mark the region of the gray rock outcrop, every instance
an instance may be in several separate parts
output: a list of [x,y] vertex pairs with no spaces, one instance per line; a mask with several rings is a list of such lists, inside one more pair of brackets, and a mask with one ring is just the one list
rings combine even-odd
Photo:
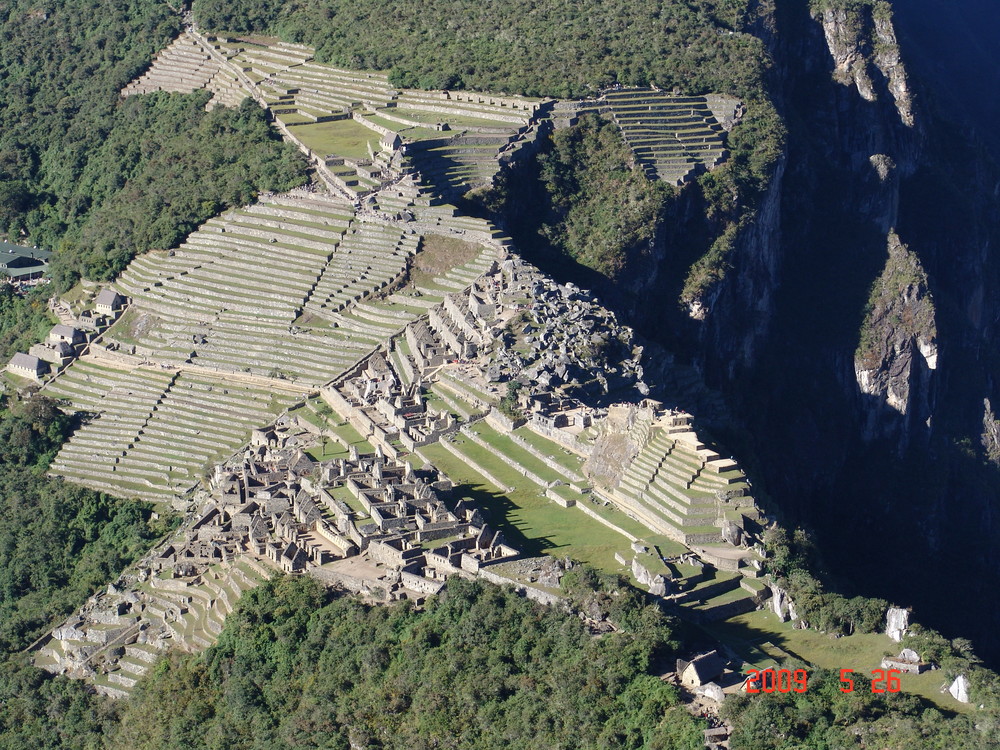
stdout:
[[963,703],[970,703],[968,678],[964,675],[959,675],[953,682],[947,691],[957,700]]
[[889,608],[886,615],[886,627],[885,634],[889,636],[894,642],[899,642],[905,634],[908,626],[908,620],[909,614],[908,610],[900,608]]

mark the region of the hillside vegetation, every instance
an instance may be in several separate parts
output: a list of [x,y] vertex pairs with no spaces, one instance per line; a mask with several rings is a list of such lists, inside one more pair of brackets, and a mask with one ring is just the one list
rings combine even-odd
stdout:
[[404,604],[369,607],[352,598],[331,599],[314,580],[284,578],[248,593],[228,621],[217,645],[198,657],[175,657],[152,673],[123,713],[121,727],[110,747],[137,750],[148,748],[324,747],[409,748],[628,748],[695,750],[703,745],[699,723],[678,707],[676,690],[648,672],[654,657],[670,655],[670,627],[659,613],[627,595],[616,608],[622,631],[594,639],[578,617],[524,600],[507,590],[454,578],[423,612]]
[[54,402],[40,395],[30,398],[7,400],[0,408],[0,442],[5,446],[0,462],[0,653],[22,649],[53,624],[55,618],[66,616],[95,591],[113,579],[169,529],[169,522],[153,520],[150,504],[117,499],[58,480],[42,476],[55,453],[74,428],[70,418],[58,411]]
[[78,198],[85,196],[90,208],[62,244],[57,264],[57,280],[65,287],[77,274],[93,279],[109,280],[121,272],[134,256],[150,249],[168,249],[176,246],[202,223],[226,208],[251,203],[260,189],[282,191],[304,183],[304,160],[294,146],[283,144],[269,125],[264,111],[247,98],[239,109],[218,108],[204,112],[209,93],[202,91],[189,95],[156,93],[127,99],[116,114],[114,127],[84,169],[76,188]]
[[267,32],[316,47],[319,60],[344,67],[390,71],[391,81],[399,86],[430,88],[461,88],[567,98],[584,96],[612,83],[677,87],[692,93],[722,90],[743,93],[760,88],[765,56],[761,41],[747,34],[724,33],[743,29],[755,4],[746,0],[688,0],[665,3],[654,0],[613,0],[605,2],[569,3],[559,0],[543,0],[529,4],[490,0],[374,0],[361,6],[351,0],[283,3],[278,0],[194,0],[193,11],[200,24],[217,31]]
[[[577,567],[562,580],[572,606],[603,611],[619,630],[594,638],[576,614],[532,603],[505,589],[455,578],[419,612],[406,603],[371,607],[352,597],[336,597],[310,577],[280,577],[246,594],[227,621],[217,644],[200,655],[173,654],[147,675],[129,699],[112,707],[107,700],[13,663],[0,678],[0,723],[9,747],[104,747],[116,750],[215,748],[455,748],[642,748],[652,750],[693,750],[702,747],[702,723],[678,706],[678,691],[655,675],[677,654],[673,622],[612,580]],[[873,694],[863,688],[844,695],[836,671],[810,669],[807,692],[729,697],[723,711],[734,727],[730,745],[736,750],[851,747],[901,749],[994,747],[995,713],[947,717],[912,694]],[[33,736],[45,737],[44,744],[31,745]]]
[[[626,146],[614,124],[595,115],[588,115],[575,127],[557,131],[552,136],[550,148],[539,156],[538,185],[532,187],[541,200],[532,202],[524,226],[519,226],[518,242],[522,249],[543,260],[546,254],[566,256],[610,279],[618,279],[647,256],[667,203],[674,196],[674,190],[663,183],[650,181],[636,164],[632,151]],[[513,214],[526,186],[515,182],[505,173],[483,201],[501,216]]]
[[254,110],[204,112],[205,94],[188,97],[142,97],[122,103],[118,92],[179,32],[180,20],[165,3],[142,0],[127,4],[106,4],[88,0],[69,0],[46,8],[25,0],[0,7],[0,77],[4,106],[0,108],[0,232],[15,240],[27,235],[37,245],[56,250],[53,273],[62,285],[80,273],[105,280],[118,272],[137,251],[169,246],[225,205],[243,202],[258,189],[285,189],[303,181],[303,161],[266,126],[262,113]]
[[97,696],[83,682],[58,678],[26,664],[27,657],[18,653],[134,562],[173,526],[173,519],[154,520],[150,504],[113,498],[42,475],[51,459],[73,428],[71,419],[57,410],[51,400],[39,397],[6,399],[0,406],[0,441],[5,449],[0,459],[0,739],[0,747],[29,750],[100,747],[101,738],[113,727],[116,715],[112,702]]

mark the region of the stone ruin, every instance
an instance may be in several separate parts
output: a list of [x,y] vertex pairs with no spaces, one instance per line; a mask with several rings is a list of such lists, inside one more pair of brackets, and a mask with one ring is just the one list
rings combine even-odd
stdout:
[[429,408],[425,400],[422,380],[418,377],[407,384],[402,383],[382,353],[376,353],[369,358],[356,376],[346,379],[338,389],[344,402],[353,410],[361,412],[382,430],[388,440],[397,439],[408,452],[436,441],[458,428],[458,423],[449,411]]
[[[332,561],[360,555],[394,572],[399,580],[386,591],[389,599],[416,593],[435,593],[450,574],[476,575],[481,565],[517,555],[498,532],[492,531],[468,500],[452,497],[452,483],[431,469],[415,469],[411,463],[391,460],[377,447],[374,454],[361,454],[352,445],[348,458],[313,462],[295,441],[299,438],[291,424],[260,431],[245,452],[216,468],[212,483],[220,520],[216,535],[240,533],[244,552],[270,560],[286,572],[316,572]],[[429,543],[446,539],[439,547]]]
[[931,666],[923,662],[914,650],[908,648],[903,650],[896,656],[887,656],[882,659],[881,666],[884,669],[893,669],[904,673],[915,674],[919,674]]
[[[591,403],[605,401],[613,395],[635,392],[644,397],[650,391],[643,379],[642,348],[635,345],[632,329],[618,323],[616,317],[588,292],[570,283],[562,285],[542,274],[535,267],[511,256],[502,264],[499,273],[487,277],[470,293],[470,311],[478,319],[493,323],[493,356],[487,373],[490,380],[500,382],[515,380],[540,392],[553,391]],[[500,313],[487,319],[480,317],[482,308],[489,314],[495,307],[494,298],[501,304]],[[490,304],[480,304],[482,298]]]

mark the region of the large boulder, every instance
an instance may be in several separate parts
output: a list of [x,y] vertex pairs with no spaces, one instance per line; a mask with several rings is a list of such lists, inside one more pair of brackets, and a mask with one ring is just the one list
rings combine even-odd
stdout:
[[780,621],[784,622],[788,620],[791,601],[786,592],[778,586],[771,584],[770,587],[772,595],[771,600],[771,606],[772,610],[777,616]]
[[900,642],[908,627],[908,620],[909,612],[905,609],[892,607],[888,609],[886,616],[886,629],[885,633],[895,642]]
[[631,568],[633,574],[639,584],[647,587],[648,592],[657,596],[666,596],[670,588],[670,581],[661,574],[655,574],[643,565],[637,558],[633,558]]
[[727,542],[736,547],[741,547],[743,540],[743,530],[731,520],[726,520],[723,525],[721,531],[723,539]]
[[959,675],[948,689],[950,694],[958,701],[964,703],[969,703],[970,699],[968,691],[969,687],[968,681],[965,675]]

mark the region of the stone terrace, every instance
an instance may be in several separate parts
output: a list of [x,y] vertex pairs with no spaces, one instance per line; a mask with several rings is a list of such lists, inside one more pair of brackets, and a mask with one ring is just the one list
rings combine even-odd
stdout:
[[122,96],[127,96],[158,91],[189,93],[202,88],[213,88],[209,84],[214,83],[221,88],[224,79],[218,78],[221,66],[204,49],[196,37],[186,32],[155,56],[149,69],[144,75],[128,84],[122,91]]
[[[324,178],[348,196],[369,194],[398,176],[400,168],[414,168],[442,194],[458,194],[490,184],[503,159],[510,158],[521,145],[533,141],[538,131],[533,126],[545,110],[546,101],[466,92],[397,90],[384,74],[346,70],[316,62],[310,47],[283,43],[267,46],[235,39],[190,37],[202,43],[199,54],[212,57],[217,69],[202,83],[216,94],[209,106],[237,104],[243,95],[252,95],[273,113],[284,133],[305,151]],[[397,135],[411,155],[406,162],[400,162]],[[125,89],[129,93],[149,90],[141,79]],[[169,68],[162,75],[175,76]]]
[[732,119],[736,104],[730,104],[730,118],[722,114],[725,109],[723,97],[689,97],[677,96],[652,89],[625,89],[605,93],[603,98],[625,139],[648,174],[675,185],[682,184],[699,171],[714,168],[728,157],[725,142],[726,131],[715,115],[713,108],[724,119]]
[[155,572],[141,565],[138,572],[130,572],[114,586],[92,597],[83,608],[54,630],[50,639],[39,648],[34,659],[35,665],[51,672],[89,677],[98,693],[115,698],[127,697],[135,685],[169,649],[199,650],[213,644],[221,631],[225,617],[233,610],[243,593],[274,573],[267,564],[245,555],[238,559],[191,569],[190,575],[173,577],[170,572]]
[[277,396],[260,389],[216,382],[188,374],[165,373],[152,369],[117,370],[80,359],[65,372],[44,389],[47,396],[66,400],[67,410],[96,414],[63,445],[49,472],[95,489],[121,496],[167,501],[186,492],[197,482],[208,465],[232,453],[245,442],[252,426],[268,419],[290,403],[292,396]]
[[759,536],[766,521],[750,495],[748,481],[734,459],[723,457],[700,441],[691,426],[691,415],[674,409],[663,409],[660,402],[647,399],[639,405],[622,403],[609,407],[606,417],[595,424],[585,472],[594,482],[595,495],[603,501],[610,502],[657,534],[682,544],[695,552],[701,560],[722,571],[740,572],[753,580],[760,575]]
[[[115,283],[134,299],[134,316],[146,315],[141,345],[136,351],[162,362],[177,364],[192,363],[226,372],[247,372],[282,378],[317,386],[333,378],[370,350],[382,335],[370,326],[350,324],[349,318],[364,299],[402,276],[419,239],[392,226],[356,221],[350,205],[304,193],[298,197],[278,196],[209,221],[175,251],[138,257]],[[123,324],[109,333],[127,348],[133,337]]]

